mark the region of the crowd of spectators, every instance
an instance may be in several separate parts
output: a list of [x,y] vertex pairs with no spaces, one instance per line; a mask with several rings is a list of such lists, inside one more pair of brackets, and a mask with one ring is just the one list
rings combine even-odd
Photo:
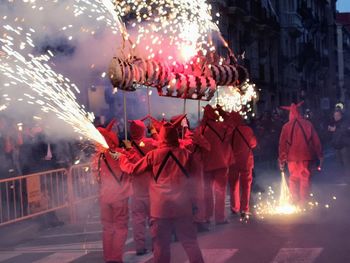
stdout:
[[[32,124],[18,123],[9,117],[0,115],[0,179],[39,172],[52,169],[67,167],[87,157],[88,153],[82,151],[82,144],[73,140],[49,138],[46,134],[44,128],[37,123]],[[267,163],[270,168],[277,168],[278,149],[279,137],[283,125],[288,119],[288,113],[278,109],[273,111],[266,111],[255,118],[250,120],[250,124],[254,130],[258,140],[258,146],[255,152],[255,156],[256,162],[262,162]],[[308,109],[303,109],[304,117],[308,119],[312,122],[320,137],[323,145],[332,145],[332,137],[333,133],[328,127],[334,125],[333,112],[319,112],[315,113]],[[95,126],[100,126],[104,123],[99,117],[95,121]],[[123,131],[119,131],[119,136],[123,135]]]
[[81,150],[81,142],[79,142],[72,140],[53,138],[47,136],[43,127],[38,123],[31,124],[19,123],[12,119],[6,116],[0,116],[0,179],[35,173],[52,169],[65,168],[73,164],[85,156]]

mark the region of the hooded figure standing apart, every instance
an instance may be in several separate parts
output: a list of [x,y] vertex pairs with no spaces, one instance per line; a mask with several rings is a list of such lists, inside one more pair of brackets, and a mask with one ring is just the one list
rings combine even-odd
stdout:
[[282,107],[282,108],[290,111],[289,120],[282,128],[279,144],[279,161],[281,170],[283,170],[286,163],[287,163],[290,174],[289,181],[289,186],[292,196],[294,202],[301,205],[304,205],[309,195],[310,181],[310,176],[311,174],[310,167],[312,163],[323,159],[322,148],[319,138],[312,124],[308,121],[302,118],[297,108],[303,103],[296,104],[292,103],[290,107]]
[[155,150],[148,153],[145,157],[135,164],[130,163],[125,156],[121,157],[123,170],[128,173],[139,176],[135,174],[141,174],[148,170],[151,170],[150,195],[150,211],[151,219],[150,226],[153,243],[154,263],[165,263],[170,262],[170,246],[173,229],[175,231],[179,240],[182,244],[189,258],[190,262],[203,262],[203,258],[197,242],[196,231],[195,225],[193,221],[191,196],[192,188],[187,169],[188,161],[190,157],[190,153],[187,149],[180,147],[176,127],[182,120],[181,118],[172,124],[166,123],[162,125],[159,135],[159,147]]
[[[132,214],[133,235],[136,247],[136,255],[142,255],[148,252],[145,245],[146,222],[149,218],[150,211],[149,191],[149,187],[151,179],[151,175],[150,170],[142,174],[132,177],[132,184],[134,192],[132,198],[131,206]],[[143,121],[139,120],[130,121],[131,148],[129,152],[131,162],[135,163],[144,157],[149,152],[155,149],[157,141],[146,137],[146,127]]]
[[231,211],[235,214],[240,212],[242,218],[248,219],[249,215],[249,205],[252,180],[253,180],[252,173],[254,166],[254,162],[253,149],[257,146],[257,141],[253,131],[249,126],[245,124],[241,115],[236,112],[232,112],[230,115],[231,122],[234,126],[231,143],[234,156],[235,156],[235,163],[230,167],[229,174],[229,179],[231,203]]
[[119,141],[116,133],[111,130],[116,121],[112,121],[106,128],[97,128],[104,137],[110,149],[101,149],[95,157],[94,164],[94,170],[100,183],[100,198],[101,220],[103,227],[103,250],[104,260],[108,263],[112,263],[123,262],[123,252],[128,232],[128,202],[129,198],[132,194],[132,189],[129,175],[122,172],[118,159],[119,154],[123,152],[123,150],[119,148]]
[[225,204],[226,190],[228,179],[228,169],[234,162],[234,158],[231,147],[230,141],[233,128],[228,125],[227,121],[221,118],[219,111],[226,114],[220,107],[216,110],[209,105],[204,108],[204,114],[200,129],[202,134],[210,144],[210,151],[203,151],[203,165],[205,185],[206,213],[206,219],[208,222],[213,215],[215,209],[215,220],[216,224],[220,224],[227,223],[225,212]]

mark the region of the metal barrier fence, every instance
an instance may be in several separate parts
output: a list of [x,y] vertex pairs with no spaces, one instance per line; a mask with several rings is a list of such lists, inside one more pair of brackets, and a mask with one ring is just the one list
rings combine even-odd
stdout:
[[91,199],[95,199],[98,195],[98,184],[95,179],[91,172],[91,168],[89,164],[81,164],[79,165],[75,165],[70,168],[68,173],[70,182],[68,184],[69,189],[68,194],[69,192],[70,210],[70,215],[72,223],[76,222],[76,206],[80,203]]
[[81,202],[96,198],[98,193],[98,187],[92,174],[91,169],[89,164],[73,165],[69,170],[65,169],[58,169],[22,176],[0,180],[0,226],[23,220],[64,208],[69,208],[71,221],[75,222],[76,219],[75,212],[76,205]]

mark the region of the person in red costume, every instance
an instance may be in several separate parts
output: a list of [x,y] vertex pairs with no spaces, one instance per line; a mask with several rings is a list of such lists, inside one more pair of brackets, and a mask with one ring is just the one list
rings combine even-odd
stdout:
[[318,136],[311,122],[302,118],[297,108],[302,105],[302,102],[297,105],[293,103],[288,107],[281,107],[282,109],[289,110],[289,121],[283,126],[280,137],[279,144],[279,158],[280,168],[283,172],[286,162],[288,165],[288,169],[290,173],[289,182],[289,186],[293,200],[297,204],[304,205],[309,195],[310,181],[310,176],[311,174],[310,169],[311,165],[318,160],[322,161],[323,159],[322,147]]
[[254,159],[253,150],[257,145],[257,140],[252,129],[244,123],[242,116],[236,112],[232,112],[230,115],[231,122],[233,125],[233,130],[231,142],[233,153],[235,157],[235,163],[230,167],[229,176],[231,210],[234,214],[241,213],[241,219],[245,220],[249,219],[249,205],[252,180],[253,180],[252,173],[254,165]]
[[[193,195],[194,219],[197,225],[197,230],[200,232],[205,232],[210,231],[206,224],[206,211],[204,182],[203,161],[203,151],[210,151],[210,144],[207,140],[201,133],[199,127],[193,131],[190,130],[189,123],[186,117],[181,121],[181,125],[178,129],[178,133],[180,138],[179,142],[181,147],[185,147],[191,151],[189,163],[189,172],[193,181],[192,184],[194,186]],[[180,116],[173,116],[170,122],[174,122]]]
[[128,232],[128,202],[129,198],[132,194],[132,190],[130,176],[121,171],[118,155],[124,151],[119,148],[119,141],[116,133],[112,131],[112,128],[115,123],[115,119],[105,128],[99,127],[98,129],[105,139],[109,147],[109,149],[100,148],[95,157],[93,168],[98,180],[100,183],[100,198],[101,220],[103,227],[103,250],[104,260],[108,263],[112,263],[123,262],[123,252]]
[[[132,213],[132,217],[133,237],[135,242],[137,255],[143,255],[148,252],[145,246],[145,241],[146,223],[149,218],[150,203],[149,202],[149,186],[151,178],[151,173],[148,171],[141,175],[135,176],[132,179],[132,184],[134,193],[132,197],[131,207]],[[157,145],[157,141],[146,137],[146,127],[143,121],[139,120],[130,121],[130,133],[131,141],[129,153],[131,162],[135,163],[144,157],[149,152],[155,149]],[[152,134],[156,133],[155,129],[150,131]]]
[[170,262],[170,247],[172,231],[175,230],[177,237],[182,244],[189,258],[190,262],[203,262],[203,258],[197,242],[196,233],[196,229],[193,221],[191,197],[192,187],[189,179],[190,175],[187,169],[190,153],[187,149],[180,147],[178,134],[176,129],[183,117],[172,124],[167,122],[162,125],[159,135],[159,145],[157,149],[148,153],[146,156],[135,164],[130,163],[125,156],[121,156],[122,164],[122,169],[126,172],[137,176],[147,171],[151,171],[150,194],[150,209],[151,221],[150,226],[153,243],[154,263],[165,263]]
[[[204,108],[204,114],[200,129],[202,134],[210,144],[210,151],[204,151],[202,156],[203,156],[204,171],[206,208],[206,219],[208,222],[213,215],[214,207],[215,206],[215,220],[216,224],[223,224],[227,223],[225,212],[225,206],[226,188],[228,180],[228,169],[234,162],[234,157],[232,151],[230,142],[232,129],[224,118],[220,115],[220,111],[224,113],[219,106],[216,110],[209,105]],[[215,205],[214,201],[213,190],[215,197]]]

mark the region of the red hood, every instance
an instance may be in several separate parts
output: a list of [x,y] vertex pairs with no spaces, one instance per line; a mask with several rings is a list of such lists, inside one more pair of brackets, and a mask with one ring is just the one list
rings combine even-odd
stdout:
[[204,108],[203,120],[214,120],[214,121],[218,119],[219,116],[218,115],[215,111],[216,111],[212,106],[208,104]]
[[179,138],[178,134],[177,129],[181,123],[182,119],[186,117],[186,115],[180,115],[176,120],[175,118],[173,123],[167,122],[162,125],[160,129],[159,136],[159,142],[164,145],[171,146],[178,146],[179,144]]
[[132,140],[140,140],[146,136],[146,127],[143,121],[139,120],[132,120],[134,121],[130,121],[130,135]]
[[116,122],[116,121],[114,118],[107,126],[106,128],[100,127],[97,128],[100,133],[102,134],[106,141],[108,145],[111,150],[115,150],[119,145],[119,140],[116,133],[112,131],[112,128]]
[[289,115],[289,120],[298,119],[296,118],[301,118],[301,117],[300,113],[298,109],[304,102],[303,101],[296,104],[293,103],[289,106],[281,106],[282,109],[287,110],[290,112]]

